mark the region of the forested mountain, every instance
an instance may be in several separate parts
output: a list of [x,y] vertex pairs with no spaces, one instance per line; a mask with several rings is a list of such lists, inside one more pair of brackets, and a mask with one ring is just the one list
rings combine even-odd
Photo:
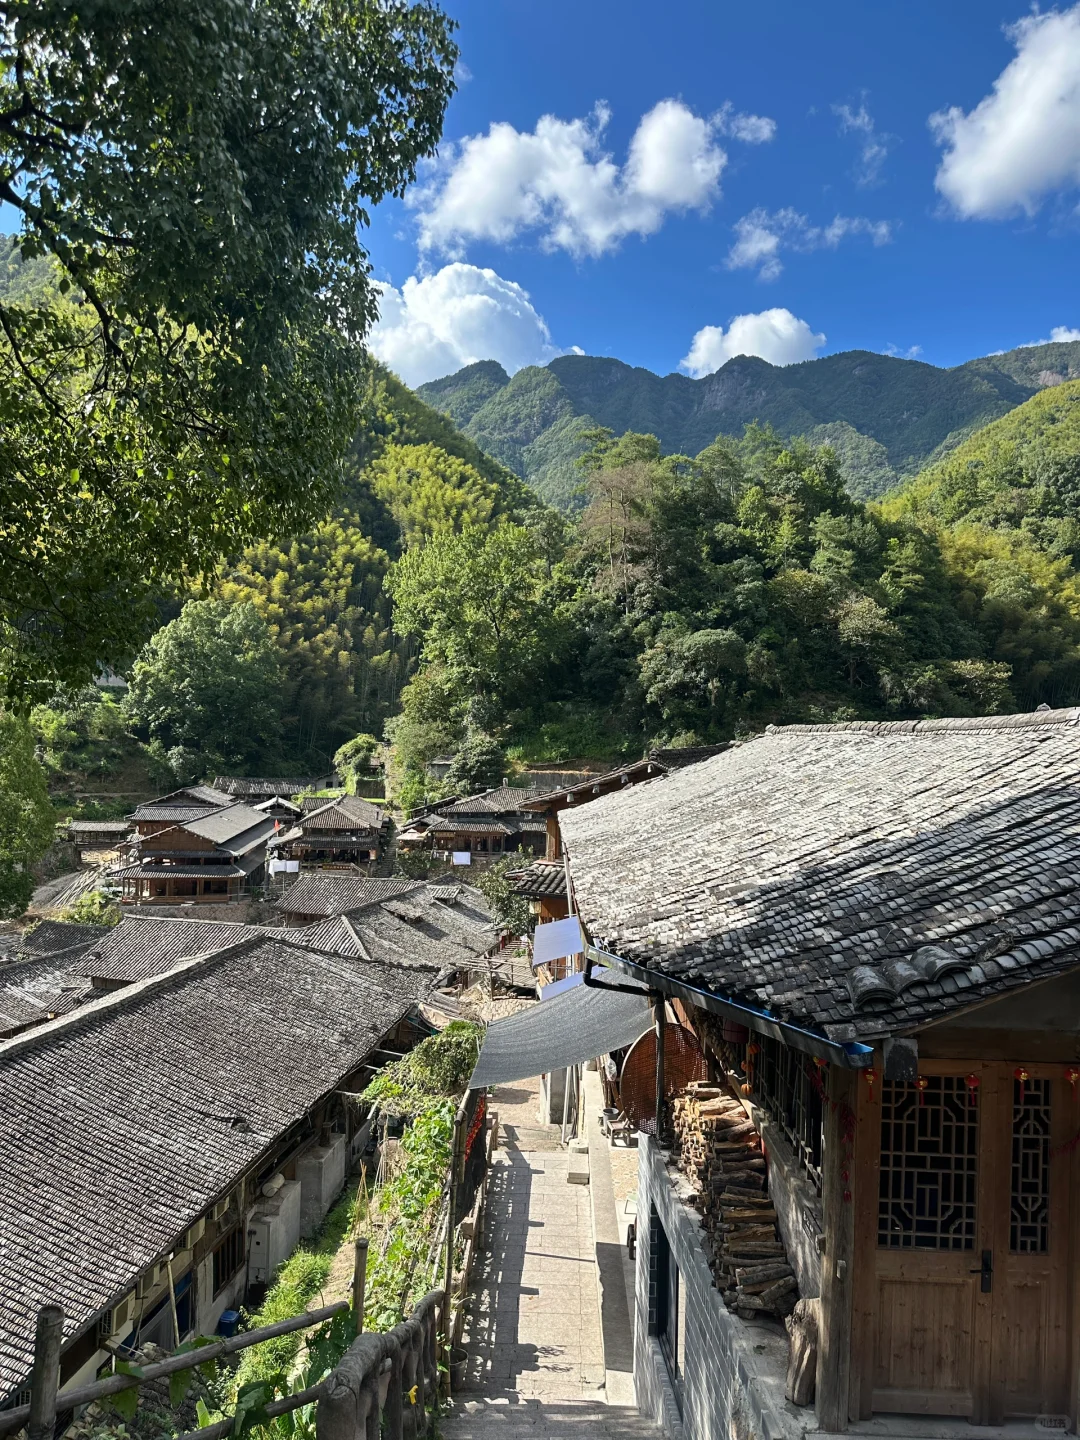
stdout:
[[603,357],[562,356],[545,367],[527,367],[511,377],[495,362],[483,361],[419,388],[420,396],[451,417],[465,433],[530,484],[543,499],[572,514],[584,504],[577,461],[587,447],[586,434],[600,425],[619,435],[631,431],[656,435],[665,454],[696,455],[720,434],[739,436],[750,422],[769,424],[783,436],[803,435],[815,444],[830,443],[837,452],[849,492],[862,499],[878,495],[955,446],[973,431],[1018,406],[1040,390],[1080,376],[1080,341],[1020,348],[949,369],[864,351],[851,351],[780,368],[756,357],[738,356],[700,381],[676,374],[662,376]]

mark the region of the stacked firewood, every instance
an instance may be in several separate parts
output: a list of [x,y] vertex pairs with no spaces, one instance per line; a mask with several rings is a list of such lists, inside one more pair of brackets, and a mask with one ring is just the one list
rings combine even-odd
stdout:
[[796,1282],[777,1231],[777,1217],[767,1192],[766,1164],[758,1134],[741,1103],[727,1089],[695,1081],[673,1104],[674,1147],[679,1166],[695,1188],[693,1202],[702,1215],[706,1246],[715,1279],[729,1305],[745,1315],[789,1315],[799,1297]]

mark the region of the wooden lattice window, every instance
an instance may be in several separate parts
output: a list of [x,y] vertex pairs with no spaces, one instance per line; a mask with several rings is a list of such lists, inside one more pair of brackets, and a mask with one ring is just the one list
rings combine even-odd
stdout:
[[1012,1253],[1045,1254],[1049,1246],[1051,1099],[1051,1082],[1047,1079],[1014,1081],[1011,1154],[1010,1249]]
[[821,1187],[822,1126],[822,1104],[819,1081],[810,1058],[770,1038],[754,1036],[759,1048],[751,1067],[755,1097],[786,1136],[802,1166],[819,1191]]
[[962,1077],[928,1077],[922,1083],[923,1089],[909,1083],[887,1082],[882,1087],[881,1107],[882,1115],[878,1242],[881,1247],[947,1250],[972,1250],[975,1242],[978,1171],[978,1092],[969,1089]]

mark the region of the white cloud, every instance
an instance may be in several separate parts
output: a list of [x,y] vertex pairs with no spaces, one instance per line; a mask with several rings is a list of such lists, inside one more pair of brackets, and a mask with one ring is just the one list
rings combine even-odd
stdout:
[[833,113],[840,119],[840,130],[842,134],[852,133],[859,136],[859,158],[854,174],[855,182],[862,186],[871,186],[879,183],[881,170],[889,152],[889,143],[894,137],[878,132],[864,100],[856,111],[849,105],[832,105]]
[[400,289],[380,283],[380,319],[369,335],[371,350],[413,387],[482,359],[496,359],[511,373],[528,364],[542,364],[564,352],[553,345],[547,325],[522,287],[499,276],[495,271],[455,262],[424,278],[409,277]]
[[744,143],[757,144],[770,142],[775,136],[777,125],[775,119],[742,112],[736,112],[731,102],[726,102],[713,118],[713,125],[720,132]]
[[893,236],[890,222],[837,215],[826,227],[812,226],[806,216],[790,208],[770,213],[758,207],[735,223],[736,240],[725,261],[728,269],[757,269],[760,280],[775,280],[783,271],[779,253],[783,247],[803,252],[824,248],[835,249],[843,239],[857,235],[868,235],[876,246],[888,243]]
[[962,218],[998,218],[1021,211],[1032,216],[1046,195],[1080,185],[1080,4],[1066,10],[1031,14],[1006,30],[1018,53],[995,80],[993,89],[969,114],[955,106],[930,116],[930,128],[945,151],[936,175],[936,187]]
[[914,344],[905,349],[897,346],[893,342],[887,345],[882,353],[888,356],[892,357],[908,359],[916,359],[922,354],[923,348],[920,344]]
[[[1050,336],[1033,342],[1026,342],[1017,348],[1030,348],[1051,343],[1063,343],[1080,342],[1080,328],[1064,326],[1056,326],[1051,329]],[[998,351],[993,353],[1006,353]]]
[[[486,134],[467,137],[430,166],[427,182],[411,190],[408,203],[418,212],[420,248],[461,258],[469,241],[486,240],[505,244],[527,231],[537,232],[544,247],[595,257],[615,248],[631,233],[646,237],[660,228],[668,212],[706,211],[720,194],[719,181],[728,157],[715,138],[729,122],[724,118],[701,119],[680,102],[667,98],[643,116],[631,141],[626,162],[620,167],[601,146],[610,111],[599,104],[590,118],[565,121],[546,114],[531,132],[520,132],[507,122],[493,123]],[[763,117],[732,116],[743,131],[765,138]]]
[[814,358],[826,341],[825,334],[815,334],[809,325],[785,308],[774,308],[759,313],[739,315],[732,318],[726,331],[721,326],[705,326],[694,335],[689,353],[680,363],[680,367],[696,379],[711,374],[735,355],[755,355],[779,367]]

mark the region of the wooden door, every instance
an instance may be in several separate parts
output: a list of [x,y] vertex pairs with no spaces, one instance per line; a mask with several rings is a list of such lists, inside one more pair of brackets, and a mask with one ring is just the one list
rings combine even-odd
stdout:
[[1069,1141],[1077,1123],[1071,1085],[1061,1076],[1061,1067],[1031,1067],[1028,1080],[1016,1079],[1015,1067],[1001,1066],[992,1092],[997,1107],[993,1123],[1008,1135],[1001,1176],[995,1255],[990,1417],[993,1423],[1045,1414],[1067,1415],[1070,1409],[1069,1356],[1070,1243],[1069,1202],[1071,1151]]
[[992,1294],[983,1289],[981,1255],[993,1242],[993,1220],[979,1200],[984,1157],[981,1095],[969,1087],[962,1073],[925,1076],[925,1086],[889,1083],[882,1086],[873,1411],[964,1416],[981,1420],[989,1376]]
[[1028,1081],[1016,1080],[1013,1064],[927,1063],[920,1085],[887,1084],[882,1087],[873,1386],[873,1411],[961,1416],[982,1424],[1049,1413],[1067,1414],[1070,1406],[1069,1323],[1071,1256],[1069,1197],[1072,1162],[1066,1143],[1077,1122],[1061,1066],[1031,1066]]

